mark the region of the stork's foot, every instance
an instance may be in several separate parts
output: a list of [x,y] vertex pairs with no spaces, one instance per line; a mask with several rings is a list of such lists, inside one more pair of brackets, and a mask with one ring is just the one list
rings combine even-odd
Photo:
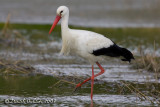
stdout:
[[79,89],[81,89],[81,83],[80,83],[78,84],[77,84],[73,92],[75,92]]

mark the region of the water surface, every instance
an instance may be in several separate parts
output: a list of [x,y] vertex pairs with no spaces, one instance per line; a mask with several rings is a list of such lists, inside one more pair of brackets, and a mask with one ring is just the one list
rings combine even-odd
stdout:
[[[58,25],[53,34],[53,36],[47,35],[50,25],[18,25],[14,24],[10,26],[10,38],[5,39],[5,44],[1,41],[0,52],[0,57],[4,60],[28,64],[35,68],[34,72],[25,74],[19,74],[13,73],[11,74],[3,73],[3,66],[1,66],[0,83],[0,106],[4,106],[4,100],[9,99],[21,100],[22,99],[38,99],[43,100],[47,99],[55,101],[49,104],[13,104],[16,106],[29,106],[27,105],[36,106],[49,106],[47,105],[56,106],[89,106],[91,102],[90,101],[90,81],[83,85],[80,90],[73,93],[73,91],[78,83],[91,76],[91,65],[85,60],[79,57],[74,55],[66,56],[60,56],[59,52],[61,48],[60,29]],[[122,106],[120,105],[129,106],[158,106],[157,101],[159,101],[158,94],[155,90],[160,90],[160,82],[159,78],[156,78],[156,73],[149,72],[144,69],[138,69],[134,67],[130,64],[122,61],[118,59],[109,58],[101,64],[105,68],[105,73],[99,77],[95,78],[94,93],[94,106]],[[143,51],[147,53],[153,52],[154,40],[156,40],[155,45],[157,48],[155,52],[157,56],[160,56],[159,45],[160,37],[159,28],[138,28],[134,29],[126,28],[127,29],[121,28],[114,29],[108,28],[83,28],[79,27],[79,29],[85,29],[94,31],[105,35],[115,41],[119,45],[127,48],[132,51],[135,57],[139,58],[140,55],[138,46],[142,47]],[[128,84],[131,88],[131,84],[133,86],[152,100],[154,99],[152,104],[148,99],[138,97],[136,93],[127,88],[125,84]],[[15,32],[19,32],[24,38],[25,43],[17,42],[24,39],[19,39],[15,42],[14,38],[16,34]],[[99,68],[95,65],[95,73],[100,72]],[[13,105],[12,103],[7,105]],[[145,38],[142,36],[145,35]],[[134,61],[131,63],[135,63]]]

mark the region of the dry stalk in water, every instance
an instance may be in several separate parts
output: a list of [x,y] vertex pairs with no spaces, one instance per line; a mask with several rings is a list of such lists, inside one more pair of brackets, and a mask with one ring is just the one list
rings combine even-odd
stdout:
[[[120,81],[124,86],[128,88],[131,92],[136,94],[138,97],[138,99],[139,97],[142,101],[144,97],[145,100],[148,100],[150,103],[155,104],[155,102],[158,104],[160,104],[160,101],[156,98],[158,97],[152,96],[154,98],[152,99],[143,93],[132,85],[122,81]],[[151,91],[149,94],[153,95],[152,94]],[[155,91],[157,91],[156,89]],[[158,92],[159,92],[159,91],[158,90]]]

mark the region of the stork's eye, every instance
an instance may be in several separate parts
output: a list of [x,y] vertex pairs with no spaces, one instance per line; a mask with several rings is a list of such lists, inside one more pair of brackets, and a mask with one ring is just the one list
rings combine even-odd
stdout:
[[64,11],[60,11],[60,14],[64,13],[62,12]]

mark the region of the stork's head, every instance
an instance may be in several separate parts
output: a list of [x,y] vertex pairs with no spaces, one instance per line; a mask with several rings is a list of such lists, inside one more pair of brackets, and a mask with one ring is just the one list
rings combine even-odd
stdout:
[[57,15],[50,30],[49,33],[50,34],[54,28],[61,18],[62,18],[66,15],[69,14],[69,11],[68,7],[64,6],[59,6],[61,7],[58,7],[57,11]]
[[64,17],[67,13],[68,15],[69,10],[68,7],[64,6],[59,6],[61,7],[58,7],[57,11],[57,15],[62,16],[60,17]]

